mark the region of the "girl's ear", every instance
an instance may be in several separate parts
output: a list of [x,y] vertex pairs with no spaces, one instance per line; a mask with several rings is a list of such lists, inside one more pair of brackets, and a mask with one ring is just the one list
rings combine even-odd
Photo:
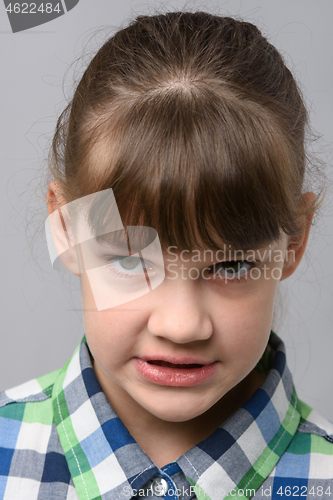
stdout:
[[[69,225],[68,216],[66,219],[66,223],[61,211],[61,206],[65,204],[56,183],[53,181],[48,185],[47,196],[47,204],[49,216],[49,227],[51,231],[53,243],[48,241],[50,254],[51,254],[50,247],[54,249],[54,255],[50,255],[52,264],[56,258],[60,259],[65,268],[77,276],[80,276],[80,259],[78,255],[77,249],[74,243],[72,235],[72,229]],[[50,238],[51,234],[46,236]]]
[[[282,271],[282,275],[280,281],[292,275],[298,266],[302,258],[307,244],[313,217],[313,213],[306,217],[304,228],[302,232],[297,237],[288,237],[288,245],[286,251],[285,259]],[[316,195],[312,192],[306,192],[302,198],[306,205],[310,205],[316,200]]]

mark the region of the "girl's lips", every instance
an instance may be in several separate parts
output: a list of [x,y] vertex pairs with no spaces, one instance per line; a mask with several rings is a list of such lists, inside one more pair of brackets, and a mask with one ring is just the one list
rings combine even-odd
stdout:
[[209,364],[189,363],[174,363],[163,360],[146,360],[139,358],[134,358],[136,368],[141,375],[148,380],[158,385],[173,386],[194,386],[205,382],[215,375],[219,363],[215,362]]

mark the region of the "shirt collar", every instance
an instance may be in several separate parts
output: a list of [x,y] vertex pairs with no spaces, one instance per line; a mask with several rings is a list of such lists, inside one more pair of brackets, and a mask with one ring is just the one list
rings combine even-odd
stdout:
[[[177,463],[189,482],[196,490],[197,497],[218,500],[228,495],[231,490],[244,489],[257,489],[270,473],[294,436],[300,420],[300,414],[297,407],[298,401],[291,374],[287,366],[284,342],[272,331],[268,346],[258,368],[262,368],[266,363],[267,376],[264,382],[249,400],[207,438],[196,445],[178,459]],[[113,500],[128,498],[131,490],[139,490],[153,477],[162,476],[169,466],[159,469],[137,444],[111,406],[100,385],[93,369],[91,354],[85,336],[72,357],[59,373],[54,385],[52,394],[55,422],[63,450],[80,500],[91,498],[99,498],[108,493],[107,497]]]

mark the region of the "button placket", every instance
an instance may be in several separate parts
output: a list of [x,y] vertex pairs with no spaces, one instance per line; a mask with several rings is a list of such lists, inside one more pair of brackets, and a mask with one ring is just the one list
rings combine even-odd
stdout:
[[168,491],[169,487],[168,483],[164,478],[158,477],[153,480],[151,485],[154,495],[158,497],[163,497]]
[[159,498],[167,500],[179,500],[177,492],[177,487],[169,476],[166,474],[163,476],[158,476],[151,479],[148,483],[146,487],[150,494],[154,494],[152,498]]

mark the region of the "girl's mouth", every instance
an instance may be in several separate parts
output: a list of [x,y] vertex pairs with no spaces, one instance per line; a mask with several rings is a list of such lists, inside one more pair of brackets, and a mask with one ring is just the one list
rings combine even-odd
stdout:
[[150,361],[146,361],[150,364],[164,367],[177,368],[185,368],[187,369],[192,368],[196,368],[201,367],[204,365],[195,363],[191,364],[178,364],[170,363],[166,361],[160,360],[148,360]]
[[209,364],[189,363],[173,363],[163,360],[156,359],[152,360],[144,360],[140,358],[134,358],[135,366],[140,375],[146,379],[158,385],[171,386],[182,386],[187,387],[199,385],[212,378],[216,374],[218,362],[214,362]]

